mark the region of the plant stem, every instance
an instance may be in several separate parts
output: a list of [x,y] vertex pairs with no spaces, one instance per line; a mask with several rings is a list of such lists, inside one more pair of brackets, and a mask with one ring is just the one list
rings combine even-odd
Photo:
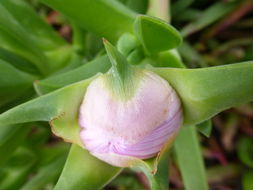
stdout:
[[169,0],[149,0],[149,5],[147,13],[149,15],[157,17],[164,20],[168,22],[170,22],[170,16],[169,11],[170,13],[169,8],[170,8],[169,4],[170,4]]

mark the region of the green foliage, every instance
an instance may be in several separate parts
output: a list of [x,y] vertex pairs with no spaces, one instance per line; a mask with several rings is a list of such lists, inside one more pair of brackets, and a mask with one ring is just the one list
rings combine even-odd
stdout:
[[253,91],[252,87],[253,77],[253,66],[252,62],[245,62],[243,63],[239,63],[216,67],[196,69],[187,69],[165,68],[154,68],[153,70],[168,81],[176,90],[181,98],[184,109],[184,125],[187,126],[197,124],[208,119],[221,111],[240,104],[248,102],[253,100]]
[[54,189],[57,190],[66,190],[73,189],[77,190],[88,189],[92,190],[93,189],[100,189],[119,173],[122,169],[120,168],[113,167],[91,156],[89,152],[80,147],[76,145],[72,145],[68,157],[61,175]]
[[182,39],[179,32],[173,27],[165,22],[165,21],[155,18],[143,15],[136,17],[136,19],[134,25],[135,33],[138,38],[142,44],[145,52],[148,54],[153,54],[166,50],[175,48],[179,46],[182,40]]
[[237,147],[238,153],[238,155],[240,159],[243,163],[249,167],[253,168],[253,142],[252,138],[243,137],[245,138],[241,138],[239,142]]
[[32,84],[36,77],[27,73],[24,72],[17,69],[13,66],[6,62],[0,59],[0,92],[1,90],[0,99],[0,106],[2,106],[14,100],[18,97],[23,94],[27,91],[32,88]]
[[199,144],[196,131],[193,127],[185,127],[185,128],[181,130],[175,142],[175,152],[177,159],[178,165],[180,169],[184,183],[185,189],[190,190],[199,189],[203,190],[207,190],[208,188],[206,181],[207,181],[203,161],[199,147]]
[[51,7],[59,11],[68,17],[69,17],[79,25],[85,29],[95,33],[101,37],[103,37],[114,43],[118,40],[118,39],[123,33],[128,32],[133,33],[133,28],[132,24],[136,15],[135,13],[118,2],[113,0],[106,0],[108,1],[100,0],[93,1],[87,0],[78,1],[60,0],[41,0],[46,4]]

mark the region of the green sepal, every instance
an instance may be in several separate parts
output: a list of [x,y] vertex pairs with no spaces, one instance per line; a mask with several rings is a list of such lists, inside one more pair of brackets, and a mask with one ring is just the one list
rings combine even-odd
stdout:
[[55,190],[68,190],[72,189],[79,190],[96,190],[100,189],[105,185],[110,182],[113,178],[119,174],[122,168],[114,167],[104,162],[99,160],[91,155],[88,151],[76,145],[72,145],[71,149],[66,162],[64,168],[58,181],[54,189]]
[[46,95],[40,97],[15,107],[11,109],[0,115],[0,121],[1,125],[11,125],[20,123],[24,123],[36,121],[48,121],[52,128],[53,133],[57,136],[62,137],[66,141],[73,143],[80,144],[78,145],[83,146],[80,140],[79,135],[79,127],[78,122],[79,106],[80,106],[86,91],[86,88],[95,77],[73,84]]
[[195,69],[162,68],[148,68],[168,81],[174,88],[177,92],[183,105],[184,115],[184,126],[188,126],[200,123],[210,118],[220,112],[231,107],[253,100],[253,90],[252,86],[253,82],[253,62],[245,62],[241,63],[215,67]]
[[114,80],[119,81],[120,81],[124,86],[127,81],[129,77],[129,73],[131,72],[131,67],[128,63],[126,59],[111,43],[104,39],[104,45],[108,56],[112,66],[112,75],[114,78]]
[[134,31],[137,37],[143,46],[144,50],[148,55],[153,54],[159,53],[159,52],[171,49],[173,49],[179,46],[182,41],[182,39],[180,33],[172,26],[164,21],[157,18],[144,15],[141,15],[136,18],[134,25]]

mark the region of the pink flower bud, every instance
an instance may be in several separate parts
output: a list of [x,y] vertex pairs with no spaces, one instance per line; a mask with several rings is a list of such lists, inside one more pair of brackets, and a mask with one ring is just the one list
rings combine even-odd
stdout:
[[80,109],[79,123],[81,127],[80,137],[85,147],[96,157],[106,162],[116,166],[125,167],[130,166],[137,159],[147,159],[155,156],[169,140],[170,142],[182,123],[182,115],[180,102],[175,91],[164,79],[152,72],[144,70],[138,70],[138,79],[132,81],[133,91],[130,96],[124,97],[117,93],[109,82],[110,74],[101,75],[92,82],[89,86]]

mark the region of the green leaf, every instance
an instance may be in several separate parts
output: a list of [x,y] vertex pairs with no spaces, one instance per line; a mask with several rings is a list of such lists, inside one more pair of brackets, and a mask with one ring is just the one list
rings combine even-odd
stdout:
[[19,0],[4,0],[0,2],[0,9],[4,15],[0,16],[0,30],[1,36],[0,38],[1,46],[25,58],[36,65],[42,72],[44,74],[50,73],[55,71],[65,66],[68,62],[71,56],[72,52],[72,47],[67,44],[51,27],[42,20],[30,6],[23,1]]
[[125,3],[125,5],[136,12],[140,13],[141,14],[145,14],[148,6],[148,1],[146,0],[137,0],[139,1],[133,0],[127,0]]
[[1,4],[0,5],[0,42],[1,42],[0,46],[13,52],[25,58],[35,64],[37,68],[39,68],[42,73],[46,73],[47,71],[47,58],[36,44],[34,44],[29,35],[30,35],[18,22],[12,14]]
[[28,32],[30,37],[34,44],[35,44],[39,47],[44,50],[49,50],[61,47],[62,46],[66,45],[66,43],[50,26],[43,21],[33,9],[33,8],[28,5],[25,1],[21,0],[1,0],[0,4],[4,6],[20,24]]
[[246,137],[244,137],[240,139],[237,146],[237,152],[238,156],[243,163],[249,167],[253,168],[253,142],[252,138]]
[[123,33],[128,32],[133,33],[133,29],[132,27],[136,14],[126,7],[120,3],[114,0],[97,0],[93,1],[87,0],[76,0],[72,1],[68,0],[40,0],[45,4],[61,12],[83,28],[96,34],[107,39],[112,42],[115,43],[117,40]]
[[20,96],[21,96],[26,92],[32,88],[32,84],[36,77],[21,71],[20,71],[11,65],[6,62],[2,60],[0,60],[0,106],[2,106],[14,100]]
[[181,33],[183,36],[187,36],[202,29],[203,28],[213,23],[221,18],[233,10],[237,5],[238,7],[238,3],[236,1],[234,2],[218,2],[209,7],[205,10],[203,12],[201,15],[201,17],[199,17],[193,22],[188,25],[182,29]]
[[164,21],[157,18],[144,15],[141,15],[136,18],[134,25],[134,30],[137,37],[140,41],[144,48],[144,51],[148,54],[153,54],[178,47],[182,41],[182,39],[180,33],[172,26]]
[[91,78],[71,85],[64,88],[58,90],[54,92],[40,97],[15,107],[0,115],[0,121],[1,125],[11,125],[21,123],[31,122],[36,121],[49,121],[53,131],[57,136],[61,137],[65,140],[74,143],[78,144],[82,146],[79,136],[79,128],[78,121],[79,107],[83,99],[87,87],[93,78]]
[[252,86],[253,82],[253,62],[245,62],[241,63],[215,67],[196,69],[159,68],[148,68],[150,69],[158,74],[169,82],[177,92],[181,99],[183,105],[184,115],[184,125],[188,126],[200,123],[210,118],[220,112],[231,107],[253,100],[253,90]]
[[34,75],[38,75],[39,73],[39,72],[35,66],[31,63],[25,59],[5,49],[1,48],[0,49],[0,60],[6,61],[7,62],[17,68],[18,70],[26,72]]
[[27,127],[22,126],[24,125],[20,125],[10,126],[6,125],[4,126],[0,126],[0,156],[1,154],[0,161],[0,166],[8,160],[12,154],[21,144],[24,140],[31,128],[29,126]]
[[253,177],[253,173],[252,171],[248,171],[244,173],[242,181],[243,185],[243,190],[252,190],[253,188],[253,180],[252,182]]
[[152,56],[143,61],[142,64],[145,64],[146,61],[148,62],[146,64],[150,64],[155,67],[173,67],[185,68],[185,66],[182,61],[176,49],[172,49],[172,50],[165,51],[158,54]]
[[85,150],[80,147],[76,145],[72,145],[72,147],[61,175],[54,189],[55,190],[68,190],[72,189],[79,190],[94,190],[101,189],[105,185],[111,181],[116,175],[118,175],[121,170],[121,168],[114,167],[105,163],[90,155],[87,150]]
[[29,149],[25,147],[20,147],[15,153],[5,166],[0,168],[0,181],[1,181],[0,185],[0,189],[9,190],[21,189],[20,188],[21,185],[25,182],[33,168],[36,162],[36,157],[33,152]]
[[33,175],[33,177],[19,190],[40,190],[50,183],[54,183],[54,182],[60,174],[62,170],[64,163],[66,160],[66,155],[60,155],[51,162],[45,166],[41,167],[34,177]]
[[197,131],[196,133],[195,127],[185,127],[180,130],[180,131],[178,135],[174,144],[175,150],[176,155],[181,174],[184,182],[185,188],[187,190],[208,190],[206,175],[205,171],[199,143],[197,136]]
[[48,78],[41,80],[35,82],[35,88],[38,94],[42,95],[63,87],[70,84],[84,80],[95,75],[100,72],[103,73],[107,72],[111,66],[111,64],[107,56],[103,56],[98,58],[97,58],[92,61],[85,64],[75,69]]
[[121,54],[122,53],[125,56],[127,56],[139,45],[137,40],[135,36],[129,33],[126,33],[122,35],[119,39],[117,43],[117,48]]
[[179,0],[175,2],[171,5],[172,18],[173,16],[173,18],[179,14],[184,14],[187,7],[188,7],[195,1],[193,0]]
[[207,120],[197,125],[196,126],[198,130],[199,131],[204,135],[207,137],[210,137],[212,129],[212,122],[209,118],[209,120]]

